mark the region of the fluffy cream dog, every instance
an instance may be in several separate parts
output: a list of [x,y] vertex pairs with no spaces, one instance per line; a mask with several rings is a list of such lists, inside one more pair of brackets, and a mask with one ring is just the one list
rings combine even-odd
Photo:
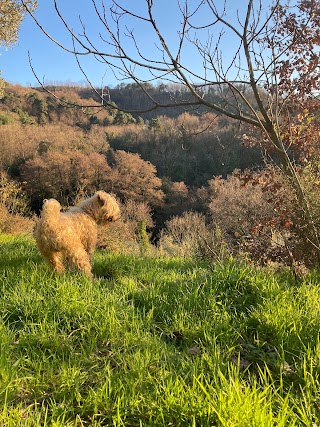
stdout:
[[92,276],[91,267],[92,258],[97,239],[97,225],[105,225],[110,222],[117,221],[120,217],[120,209],[118,204],[114,197],[103,191],[97,191],[93,197],[82,202],[77,206],[71,208],[66,212],[61,212],[61,204],[55,199],[44,200],[41,216],[35,228],[34,235],[39,249],[46,261],[55,271],[59,273],[63,272],[66,265],[70,268],[76,268],[90,277]]

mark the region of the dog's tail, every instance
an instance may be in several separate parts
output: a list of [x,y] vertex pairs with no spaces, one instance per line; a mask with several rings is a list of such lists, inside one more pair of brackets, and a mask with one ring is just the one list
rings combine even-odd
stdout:
[[58,218],[59,215],[61,210],[61,206],[59,202],[57,200],[53,199],[48,199],[50,200],[45,199],[43,203],[43,206],[41,214],[41,218],[44,220],[51,220],[57,218]]

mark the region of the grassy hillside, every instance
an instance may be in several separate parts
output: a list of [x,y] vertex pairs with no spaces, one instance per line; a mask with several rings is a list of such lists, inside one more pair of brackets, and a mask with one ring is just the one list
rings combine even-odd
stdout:
[[96,253],[94,265],[96,279],[92,282],[77,274],[68,274],[58,277],[49,271],[38,254],[33,242],[23,237],[0,236],[0,399],[1,405],[0,426],[12,427],[23,426],[236,426],[317,426],[320,419],[320,345],[319,340],[320,318],[320,277],[315,274],[296,284],[288,274],[276,275],[231,262],[222,266],[181,259],[150,259],[102,253]]

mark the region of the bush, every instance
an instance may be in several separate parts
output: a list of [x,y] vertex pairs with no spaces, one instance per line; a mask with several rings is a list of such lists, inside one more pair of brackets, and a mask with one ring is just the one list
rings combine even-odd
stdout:
[[1,114],[0,115],[0,126],[3,125],[5,125],[9,123],[10,121],[8,116]]
[[185,213],[181,216],[174,217],[166,222],[164,230],[162,230],[159,243],[159,247],[161,252],[168,255],[173,256],[194,257],[195,256],[212,260],[213,261],[220,261],[230,254],[223,236],[219,228],[206,225],[205,215],[199,213],[190,211]]
[[100,228],[98,236],[98,247],[112,251],[126,254],[145,255],[152,255],[153,249],[149,241],[147,230],[152,228],[153,224],[150,207],[145,203],[140,203],[129,200],[120,206],[122,215],[120,220],[109,226]]
[[284,176],[277,169],[270,167],[260,172],[246,171],[242,173],[237,171],[226,179],[216,178],[209,182],[211,197],[208,206],[212,222],[225,233],[228,242],[235,252],[246,253],[253,260],[263,264],[270,262],[282,262],[292,266],[294,255],[298,256],[298,249],[302,244],[295,224],[299,224],[298,204],[294,199]]
[[4,207],[10,213],[15,214],[26,215],[30,215],[30,211],[28,205],[28,200],[26,196],[23,192],[20,184],[15,181],[10,179],[4,171],[0,171],[0,205]]
[[22,215],[10,213],[4,205],[0,204],[0,233],[9,234],[20,234],[22,233],[31,236],[33,232],[34,224],[34,220],[30,218],[24,217]]
[[0,171],[0,232],[10,234],[25,233],[31,235],[33,230],[34,222],[30,217],[30,212],[28,206],[28,201],[21,189],[21,186],[16,182],[10,179],[4,171]]
[[139,245],[137,241],[136,236],[134,232],[132,232],[132,228],[130,224],[123,221],[124,220],[120,220],[115,223],[113,223],[105,227],[99,227],[98,236],[97,247],[106,251],[111,252],[126,254],[139,254]]

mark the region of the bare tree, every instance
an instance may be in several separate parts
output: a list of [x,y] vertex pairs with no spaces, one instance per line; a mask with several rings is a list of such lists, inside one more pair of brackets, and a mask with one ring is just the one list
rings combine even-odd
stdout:
[[[109,94],[93,85],[82,64],[81,57],[92,56],[111,70],[119,80],[136,83],[150,100],[148,111],[161,107],[204,107],[219,114],[225,115],[259,131],[261,144],[273,148],[279,156],[284,172],[289,179],[298,202],[303,211],[301,227],[305,229],[305,238],[320,260],[320,239],[309,207],[309,203],[289,152],[294,143],[294,135],[290,135],[290,125],[294,119],[300,105],[309,100],[319,103],[316,97],[319,89],[319,68],[320,0],[299,0],[295,2],[278,0],[249,0],[242,2],[237,11],[225,0],[172,0],[168,15],[177,16],[175,42],[171,41],[159,16],[160,0],[144,0],[130,3],[124,0],[88,0],[100,25],[96,36],[92,36],[92,28],[87,28],[85,20],[79,17],[80,32],[72,29],[58,6],[57,1],[53,0],[56,11],[62,24],[71,36],[70,46],[63,45],[59,40],[54,39],[34,16],[35,22],[49,38],[63,49],[76,57],[78,64],[86,79],[100,99],[102,107],[114,106],[110,101]],[[149,83],[160,81],[176,85],[183,90],[178,99],[171,95],[170,101],[162,104],[151,95]],[[155,43],[151,58],[140,33],[134,29],[143,29],[148,36],[148,43]],[[27,11],[33,15],[26,1],[21,0]]]

